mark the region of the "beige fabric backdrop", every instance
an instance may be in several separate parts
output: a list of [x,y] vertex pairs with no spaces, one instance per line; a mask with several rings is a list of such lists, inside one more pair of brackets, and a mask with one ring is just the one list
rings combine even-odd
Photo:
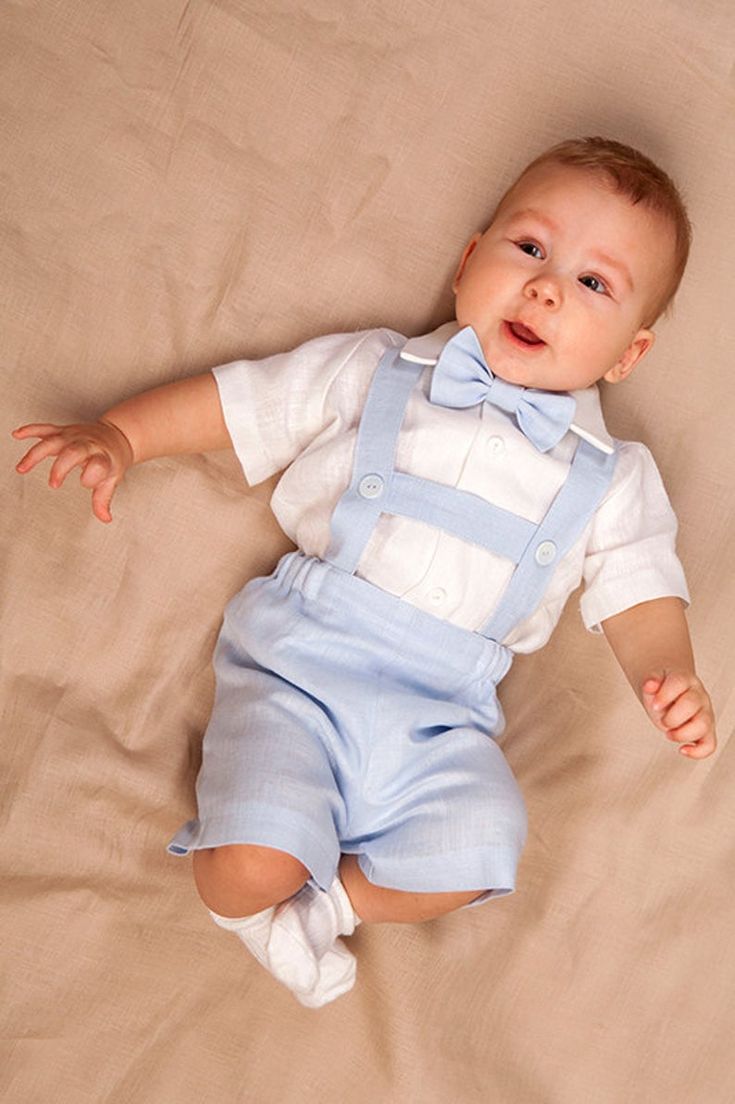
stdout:
[[[379,1101],[383,1104],[731,1104],[735,1096],[731,1025],[735,1017],[733,753],[733,409],[733,6],[726,0],[634,0],[612,5],[493,0],[309,0],[7,0],[0,10],[0,57],[3,555],[3,949],[8,961],[0,1083],[7,1104],[286,1104]],[[114,524],[98,524],[76,479],[52,494],[42,472],[16,477],[10,429],[23,421],[88,419],[121,397],[235,357],[264,355],[324,332],[386,324],[416,335],[451,316],[450,278],[461,248],[525,160],[561,137],[601,132],[644,148],[678,178],[690,204],[697,240],[676,310],[638,375],[603,398],[613,432],[646,440],[656,454],[681,521],[680,546],[694,598],[690,620],[701,667],[719,710],[721,750],[707,762],[688,763],[648,725],[602,639],[585,634],[572,599],[551,648],[516,664],[503,692],[510,723],[502,744],[527,798],[531,830],[515,896],[420,927],[376,926],[358,931],[359,977],[354,992],[318,1013],[302,1008],[209,920],[194,891],[189,862],[166,856],[164,843],[194,808],[193,785],[213,689],[209,660],[225,601],[249,576],[270,568],[286,545],[268,510],[270,484],[248,491],[230,452],[159,461],[135,470],[117,496]]]

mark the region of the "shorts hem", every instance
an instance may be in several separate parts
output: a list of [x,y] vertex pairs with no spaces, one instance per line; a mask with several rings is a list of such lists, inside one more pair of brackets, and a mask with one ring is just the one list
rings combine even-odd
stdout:
[[320,888],[327,890],[331,886],[338,868],[340,853],[336,837],[333,851],[314,835],[311,825],[303,821],[297,821],[289,810],[290,823],[284,823],[283,817],[274,814],[272,819],[267,819],[259,812],[251,825],[241,815],[237,821],[225,818],[192,819],[182,826],[166,846],[168,853],[177,857],[187,855],[193,851],[236,844],[250,844],[268,847],[288,853],[305,865]]
[[358,865],[368,881],[377,886],[401,891],[422,893],[467,892],[476,890],[482,895],[467,907],[476,906],[492,898],[508,895],[515,891],[516,873],[519,857],[515,851],[489,853],[485,848],[473,851],[457,852],[409,863],[404,859],[383,859],[363,853],[358,855]]

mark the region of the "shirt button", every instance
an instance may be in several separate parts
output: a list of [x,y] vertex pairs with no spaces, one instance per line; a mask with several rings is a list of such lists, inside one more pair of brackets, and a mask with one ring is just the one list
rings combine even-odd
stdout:
[[534,558],[539,565],[545,566],[553,562],[557,554],[557,547],[553,541],[547,540],[540,543],[536,550]]
[[382,494],[384,487],[384,481],[380,475],[372,473],[363,477],[358,484],[358,493],[363,497],[367,499],[373,499],[378,497]]
[[437,587],[430,592],[428,597],[432,604],[438,605],[445,601],[447,594],[443,588]]
[[503,453],[505,449],[505,444],[503,438],[496,435],[494,435],[487,438],[486,443],[487,450],[493,455],[499,455]]

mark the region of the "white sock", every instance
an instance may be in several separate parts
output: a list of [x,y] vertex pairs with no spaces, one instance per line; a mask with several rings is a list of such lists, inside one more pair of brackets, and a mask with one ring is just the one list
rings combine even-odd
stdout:
[[280,905],[245,918],[229,918],[220,916],[209,910],[215,923],[227,930],[235,932],[255,958],[278,980],[292,990],[299,1001],[309,1007],[319,1007],[348,991],[354,985],[356,966],[354,957],[337,936],[351,934],[360,922],[340,881],[337,877],[327,892],[314,888],[307,883],[296,895]]
[[[335,878],[329,890],[325,892],[307,883],[297,894],[276,908],[268,950],[269,961],[274,974],[292,988],[300,1002],[310,1007],[318,1007],[335,999],[353,987],[356,973],[356,960],[338,936],[352,934],[360,920],[355,914],[348,896],[339,878]],[[295,987],[292,981],[302,959],[307,959],[316,967],[317,975],[309,988]]]
[[340,935],[351,935],[360,921],[354,911],[350,900],[338,876],[326,892],[308,883],[294,896],[276,907],[274,925],[288,924],[292,929],[303,933],[302,939],[311,947],[317,959],[322,957]]
[[258,913],[240,918],[223,917],[208,909],[210,915],[217,925],[237,935],[260,964],[268,968],[267,959],[267,948],[272,926],[275,907],[270,907]]

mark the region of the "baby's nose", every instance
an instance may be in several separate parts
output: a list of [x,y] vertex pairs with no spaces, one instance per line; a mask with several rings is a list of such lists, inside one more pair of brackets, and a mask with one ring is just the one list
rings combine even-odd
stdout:
[[526,294],[528,298],[541,301],[545,307],[552,309],[558,307],[561,301],[561,290],[558,282],[550,276],[545,276],[534,279],[528,282],[526,286]]

